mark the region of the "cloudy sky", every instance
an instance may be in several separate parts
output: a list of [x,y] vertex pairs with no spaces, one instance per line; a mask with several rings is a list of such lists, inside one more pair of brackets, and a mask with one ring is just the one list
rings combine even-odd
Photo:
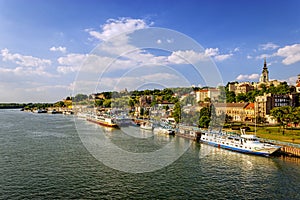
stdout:
[[235,0],[212,0],[208,1],[180,0],[127,0],[87,0],[83,1],[59,0],[44,1],[36,0],[0,0],[0,102],[54,102],[75,93],[82,92],[90,93],[111,90],[155,88],[195,85],[201,86],[225,83],[229,81],[258,81],[263,65],[263,59],[267,58],[270,74],[270,78],[288,82],[294,84],[296,77],[300,72],[300,1],[262,0],[245,1]]

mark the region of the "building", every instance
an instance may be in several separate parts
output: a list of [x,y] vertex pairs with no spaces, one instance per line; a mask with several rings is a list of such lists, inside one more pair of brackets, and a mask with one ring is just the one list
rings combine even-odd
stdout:
[[208,89],[203,89],[196,91],[196,102],[207,102],[205,101],[209,98],[212,101],[217,101],[219,97],[220,93],[220,90],[216,88],[206,88]]
[[259,83],[268,83],[269,81],[269,72],[267,67],[266,58],[264,60],[264,65],[262,73],[259,80]]
[[256,112],[255,113],[257,117],[261,117],[266,119],[268,123],[269,122],[271,121],[267,119],[271,119],[270,114],[272,109],[276,107],[289,106],[295,107],[299,105],[299,95],[297,94],[273,94],[269,93],[262,96],[257,96],[255,100],[255,108]]
[[271,109],[273,108],[272,103],[272,95],[270,94],[266,94],[262,96],[257,96],[255,99],[255,113],[256,117],[266,118],[266,116],[270,114]]
[[242,83],[235,82],[231,82],[233,83],[229,83],[228,88],[229,91],[233,91],[237,95],[241,93],[246,93],[252,90],[254,90],[254,88],[255,88],[253,84],[249,82],[240,82]]
[[255,105],[254,103],[250,103],[244,107],[245,116],[244,121],[249,122],[255,122]]
[[254,87],[251,83],[248,82],[239,84],[238,85],[236,88],[235,93],[236,95],[242,93],[246,93],[252,90],[254,90]]
[[216,111],[216,115],[220,115],[219,116],[225,113],[226,114],[232,118],[232,121],[235,121],[240,122],[245,121],[246,114],[245,111],[246,106],[250,103],[214,103],[215,109]]

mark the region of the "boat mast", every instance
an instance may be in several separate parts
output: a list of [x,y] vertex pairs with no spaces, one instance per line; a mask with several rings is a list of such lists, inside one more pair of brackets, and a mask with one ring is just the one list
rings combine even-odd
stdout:
[[257,122],[256,109],[257,105],[256,107],[257,103],[255,100],[254,106],[255,114],[254,112],[255,118],[255,134],[256,136],[257,126]]

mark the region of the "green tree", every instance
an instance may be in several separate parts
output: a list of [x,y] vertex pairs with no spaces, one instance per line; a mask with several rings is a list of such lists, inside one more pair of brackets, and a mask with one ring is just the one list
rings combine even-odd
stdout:
[[239,93],[236,97],[236,102],[247,102],[247,95],[243,93]]
[[175,103],[172,115],[174,118],[177,125],[180,121],[181,117],[181,107],[180,102],[176,102],[178,103]]
[[103,107],[107,108],[111,107],[111,99],[105,99],[103,103]]
[[226,94],[226,102],[230,103],[235,102],[236,95],[235,94],[233,91],[227,91]]
[[78,94],[74,97],[74,101],[77,102],[83,101],[88,99],[88,96],[84,94]]
[[203,107],[200,111],[200,117],[198,122],[199,126],[199,127],[204,128],[208,128],[209,124],[211,120],[211,108],[209,107]]

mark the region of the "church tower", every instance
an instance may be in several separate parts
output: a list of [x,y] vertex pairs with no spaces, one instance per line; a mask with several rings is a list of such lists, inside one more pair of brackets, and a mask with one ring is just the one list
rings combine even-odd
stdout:
[[259,82],[262,83],[268,83],[269,81],[269,72],[267,67],[266,58],[264,60],[264,65],[262,73],[260,77],[260,78]]

